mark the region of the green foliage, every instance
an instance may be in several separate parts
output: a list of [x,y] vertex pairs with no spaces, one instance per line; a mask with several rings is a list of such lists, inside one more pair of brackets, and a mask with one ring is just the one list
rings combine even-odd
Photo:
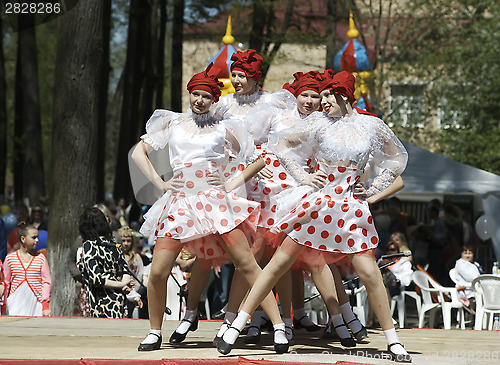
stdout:
[[443,155],[488,171],[500,174],[500,160],[498,156],[498,144],[500,140],[500,125],[498,109],[500,102],[500,4],[494,0],[469,1],[465,0],[454,1],[450,0],[429,1],[417,0],[410,3],[409,14],[415,15],[405,19],[407,25],[398,32],[396,51],[393,56],[397,69],[408,76],[431,81],[428,86],[423,120],[438,119],[441,133],[428,134],[429,143],[435,145]]

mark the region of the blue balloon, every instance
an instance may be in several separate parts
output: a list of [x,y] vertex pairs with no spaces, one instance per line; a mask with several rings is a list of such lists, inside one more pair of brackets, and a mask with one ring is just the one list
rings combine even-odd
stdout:
[[11,230],[16,227],[17,227],[18,220],[16,215],[12,213],[9,213],[4,216],[3,217],[5,228],[6,235],[8,235]]

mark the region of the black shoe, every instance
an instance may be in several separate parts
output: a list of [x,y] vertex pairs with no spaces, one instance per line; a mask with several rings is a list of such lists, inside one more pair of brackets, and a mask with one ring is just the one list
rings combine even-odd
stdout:
[[181,334],[175,331],[172,334],[169,340],[170,345],[171,344],[178,344],[184,341],[189,331],[196,331],[198,327],[198,316],[197,316],[194,321],[191,321],[186,319],[182,319],[181,324],[183,321],[191,323],[190,324],[190,326],[187,332],[183,334]]
[[339,338],[335,331],[333,330],[333,326],[331,322],[330,320],[326,325],[325,330],[322,336],[323,339],[337,339]]
[[[345,338],[343,338],[339,336],[341,345],[345,347],[356,347],[356,342],[352,336]],[[334,327],[335,329],[341,327],[346,327],[346,331],[347,329],[347,328],[345,324],[341,324],[339,325]]]
[[[287,353],[290,345],[289,345],[288,341],[286,344],[282,344],[274,342],[274,349],[277,354],[280,354]],[[286,337],[286,331],[282,329],[276,329],[273,331],[281,331],[285,333],[285,339]]]
[[260,328],[256,326],[252,326],[252,325],[248,327],[249,329],[253,327],[253,328],[257,328],[258,332],[257,335],[251,336],[247,334],[245,338],[244,339],[245,344],[258,344],[256,343],[260,342],[261,334]]
[[272,332],[274,329],[272,321],[270,319],[262,318],[261,327],[260,325],[261,332],[262,330]]
[[[230,344],[223,340],[223,337],[220,337],[220,339],[217,344],[217,349],[219,353],[226,355],[230,353],[234,345],[235,344]],[[232,329],[236,330],[240,335],[240,330],[232,326],[228,328],[228,330]]]
[[223,337],[220,337],[216,335],[213,340],[213,346],[216,347],[217,347],[219,343],[222,338]]
[[410,363],[412,362],[412,358],[411,355],[407,354],[394,354],[396,353],[392,352],[391,347],[395,345],[400,345],[404,347],[401,343],[397,342],[394,343],[390,344],[389,344],[387,348],[388,351],[393,361],[398,362],[406,363]]
[[288,340],[289,346],[293,346],[294,344],[293,332],[293,328],[289,326],[285,326],[285,334],[290,333],[291,335],[291,340],[290,338],[289,340],[287,335],[287,340]]
[[138,351],[151,351],[160,349],[162,342],[162,336],[154,333],[150,333],[158,337],[156,342],[155,342],[151,344],[143,344],[141,343],[138,348]]
[[317,331],[321,329],[321,327],[315,324],[310,325],[306,326],[301,324],[301,320],[306,317],[308,316],[306,315],[304,315],[304,316],[297,320],[298,319],[293,318],[293,327],[298,330],[299,329],[305,329],[309,332],[312,332]]
[[211,315],[211,319],[214,320],[223,320],[225,316],[225,312],[224,312],[221,310],[220,310],[215,313]]
[[[358,342],[360,342],[369,336],[368,335],[366,328],[361,324],[362,328],[358,331],[356,332],[352,332],[353,336],[356,340]],[[356,318],[354,319],[353,319],[347,323],[348,325],[354,321],[359,320]]]

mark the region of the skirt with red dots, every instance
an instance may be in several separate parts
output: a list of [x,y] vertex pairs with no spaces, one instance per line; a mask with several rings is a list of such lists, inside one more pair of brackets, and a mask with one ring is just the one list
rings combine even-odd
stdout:
[[278,220],[277,203],[274,198],[286,189],[296,186],[297,182],[295,180],[284,168],[274,154],[267,152],[264,157],[265,164],[273,170],[273,177],[270,179],[266,179],[256,178],[249,181],[248,188],[248,199],[252,201],[256,201],[260,203],[261,208],[258,226],[268,229],[274,226]]
[[250,201],[232,193],[228,193],[220,189],[208,184],[206,177],[211,172],[218,168],[215,164],[208,166],[193,165],[174,171],[174,175],[178,175],[186,184],[177,192],[167,191],[149,210],[145,216],[145,221],[140,231],[147,236],[153,234],[155,239],[163,237],[175,239],[181,241],[186,248],[201,259],[213,262],[225,255],[225,251],[217,239],[211,239],[210,235],[227,233],[237,227],[245,231],[255,231],[260,213],[259,203]]
[[[335,262],[345,257],[346,254],[360,253],[376,248],[379,240],[368,205],[365,201],[360,200],[353,195],[351,187],[360,177],[364,171],[343,167],[321,167],[328,176],[328,183],[323,189],[313,191],[304,187],[306,193],[299,195],[300,199],[291,210],[280,219],[271,231],[283,231],[297,243],[307,247],[298,259],[307,263],[321,265]],[[302,187],[285,192],[287,199],[296,199],[297,193]]]

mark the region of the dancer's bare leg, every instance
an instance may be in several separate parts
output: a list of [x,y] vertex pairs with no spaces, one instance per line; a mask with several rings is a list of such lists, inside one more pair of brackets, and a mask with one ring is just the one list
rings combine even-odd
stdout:
[[332,272],[327,265],[320,266],[314,265],[310,265],[309,268],[311,275],[316,287],[321,295],[328,310],[333,327],[340,338],[342,346],[351,347],[356,346],[356,343],[352,337],[345,324],[342,316],[335,287],[334,278]]
[[[250,250],[245,234],[237,228],[225,234],[221,235],[224,247],[231,259],[237,271],[243,276],[247,283],[248,287],[253,286],[262,271]],[[281,317],[274,297],[270,288],[264,295],[259,303],[266,312],[273,323],[274,324],[282,323]]]
[[[150,333],[143,342],[139,346],[139,351],[158,349],[161,344],[161,330],[166,304],[167,289],[166,284],[177,257],[182,247],[181,243],[175,240],[167,238],[158,238],[155,247],[148,283],[148,300],[150,324]],[[153,347],[152,344],[158,345]]]
[[[271,289],[275,286],[278,280],[290,267],[305,247],[296,243],[291,239],[287,237],[283,242],[264,269],[259,273],[258,278],[255,278],[252,288],[241,310],[229,329],[225,332],[221,341],[217,347],[220,352],[226,354],[230,352],[232,346],[235,342],[239,333],[243,328],[252,313],[260,304],[269,315],[269,312],[266,307],[268,298],[272,299],[277,310],[276,303],[270,293]],[[280,317],[277,322],[270,316],[271,321],[273,322],[275,331],[274,335],[275,347],[276,352],[282,353],[288,351],[288,342],[285,336],[285,326]]]
[[292,282],[291,270],[287,270],[281,278],[277,281],[275,288],[277,293],[278,293],[281,310],[282,319],[285,324],[286,335],[289,342],[293,339],[293,331],[291,313]]
[[356,272],[365,286],[367,290],[368,297],[371,305],[385,334],[389,349],[396,356],[398,356],[398,361],[412,360],[400,343],[394,327],[387,298],[386,289],[383,283],[382,276],[373,256],[371,252],[361,254],[350,254],[348,256]]
[[309,332],[316,331],[321,329],[321,327],[312,322],[305,312],[304,307],[304,277],[302,269],[295,270],[293,269],[289,271],[291,271],[292,283],[292,295],[293,317],[293,325],[294,329],[299,329],[304,328]]
[[365,339],[368,335],[366,329],[359,320],[354,314],[347,295],[339,270],[335,264],[328,265],[329,266],[334,278],[337,295],[342,315],[345,322],[351,330],[356,340],[359,342]]
[[[187,302],[187,307],[183,318],[176,330],[172,334],[169,340],[170,344],[178,344],[184,341],[188,332],[193,331],[197,329],[198,315],[198,307],[199,301],[210,277],[211,270],[208,263],[203,263],[199,260],[196,260],[193,264],[191,271],[191,276],[189,284],[189,288]],[[208,236],[207,239],[211,239]]]
[[191,271],[191,275],[189,284],[189,288],[187,302],[187,310],[197,310],[200,299],[210,277],[211,268],[202,264],[198,259],[193,264]]

